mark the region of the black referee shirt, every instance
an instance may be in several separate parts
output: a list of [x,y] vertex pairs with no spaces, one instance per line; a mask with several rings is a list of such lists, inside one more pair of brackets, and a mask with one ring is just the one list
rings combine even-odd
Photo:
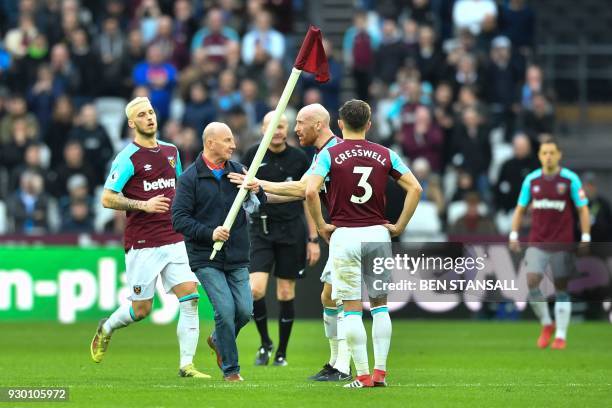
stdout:
[[[303,174],[308,170],[309,164],[307,155],[300,149],[288,145],[281,153],[274,153],[269,150],[267,150],[256,175],[258,179],[275,182],[294,181],[300,180]],[[268,221],[288,221],[300,216],[304,213],[303,202],[301,200],[293,202],[278,204],[265,204],[260,207],[259,214],[252,214],[257,217],[265,213],[268,217]],[[259,145],[257,144],[250,148],[242,159],[242,164],[250,167],[252,161]]]

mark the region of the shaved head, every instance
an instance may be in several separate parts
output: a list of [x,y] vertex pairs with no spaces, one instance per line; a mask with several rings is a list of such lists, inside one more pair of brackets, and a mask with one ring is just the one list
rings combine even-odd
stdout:
[[228,133],[231,134],[231,130],[228,125],[220,122],[210,122],[205,128],[203,132],[203,138],[204,144],[208,140],[217,136],[218,135],[223,135]]
[[[265,130],[272,119],[273,116],[275,111],[269,111],[264,117],[262,121],[262,128],[265,132]],[[279,124],[282,123],[288,124],[288,120],[285,114],[282,114],[279,121]]]
[[305,120],[309,120],[316,121],[320,122],[323,127],[329,127],[330,121],[330,117],[329,112],[320,104],[316,103],[314,104],[306,105],[298,112],[298,116],[302,115]]

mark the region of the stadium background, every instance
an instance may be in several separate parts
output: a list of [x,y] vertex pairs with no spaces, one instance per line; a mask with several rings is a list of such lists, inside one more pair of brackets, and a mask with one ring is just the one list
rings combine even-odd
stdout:
[[[593,241],[610,242],[612,221],[606,196],[611,191],[610,132],[612,77],[611,13],[603,0],[587,0],[578,8],[568,1],[463,1],[441,0],[381,1],[323,0],[247,1],[135,0],[131,1],[9,0],[0,2],[0,238],[4,254],[0,270],[25,269],[31,304],[54,319],[53,308],[42,306],[49,297],[59,299],[59,270],[79,270],[79,266],[44,261],[51,258],[73,259],[90,252],[57,248],[58,244],[75,248],[113,247],[117,266],[115,296],[120,289],[122,214],[102,208],[99,198],[111,158],[131,139],[123,113],[124,102],[135,95],[150,95],[158,114],[161,138],[178,145],[185,168],[201,150],[200,132],[209,121],[220,120],[231,125],[237,140],[236,159],[257,140],[262,115],[275,106],[308,23],[318,24],[324,33],[333,80],[323,86],[304,74],[286,112],[292,121],[302,105],[319,101],[335,116],[341,102],[352,96],[370,102],[375,114],[369,138],[393,148],[405,158],[425,188],[424,197],[402,241],[504,241],[523,176],[538,165],[535,154],[539,141],[551,134],[559,139],[564,150],[564,165],[582,174],[593,207]],[[319,263],[298,286],[298,317],[318,317],[317,302]],[[1,309],[8,318],[27,317],[29,308],[20,309],[15,281],[3,279]],[[391,219],[401,210],[401,192],[390,183],[388,212]],[[99,260],[83,260],[97,278]],[[519,313],[499,311],[484,315],[517,318]],[[24,267],[23,259],[36,259],[34,271]],[[13,244],[36,250],[9,249]],[[73,289],[78,293],[83,283],[78,280]],[[290,134],[289,143],[298,144],[294,134]]]

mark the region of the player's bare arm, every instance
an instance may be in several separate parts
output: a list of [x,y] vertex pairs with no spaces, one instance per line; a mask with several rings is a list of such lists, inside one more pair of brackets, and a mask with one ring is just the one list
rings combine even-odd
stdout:
[[414,175],[410,171],[400,177],[397,181],[400,186],[406,191],[406,195],[402,211],[396,223],[394,224],[386,224],[385,227],[390,231],[392,238],[402,234],[415,211],[422,194],[423,189]]
[[306,247],[308,265],[312,266],[317,263],[320,257],[320,248],[319,244],[317,240],[318,236],[315,222],[308,210],[306,202],[303,203],[304,209],[304,213],[308,230],[308,236],[307,249]]
[[[305,187],[305,183],[304,179],[297,181],[276,182],[272,182],[264,180],[261,180],[254,178],[264,190],[267,193],[273,194],[279,196],[295,197],[297,199],[304,198]],[[231,172],[228,176],[231,182],[240,186],[244,182],[245,175],[243,174]]]
[[141,211],[149,213],[164,213],[169,211],[171,200],[163,195],[158,195],[146,201],[130,199],[117,192],[105,188],[101,200],[103,207],[121,211]]
[[303,197],[283,196],[270,193],[269,194],[266,190],[267,203],[272,204],[277,204],[286,203],[303,200]]
[[306,177],[306,201],[308,209],[314,221],[320,236],[324,238],[328,242],[329,242],[331,235],[336,228],[335,226],[326,223],[322,215],[321,204],[319,196],[319,192],[324,182],[324,177],[317,175],[310,175]]
[[509,244],[512,251],[519,252],[520,248],[518,233],[526,208],[520,205],[517,205],[514,212],[512,220],[511,232],[509,236]]
[[590,213],[588,205],[585,205],[578,208],[578,213],[581,231],[581,245],[583,246],[588,245],[591,240],[590,230],[591,228],[591,220]]

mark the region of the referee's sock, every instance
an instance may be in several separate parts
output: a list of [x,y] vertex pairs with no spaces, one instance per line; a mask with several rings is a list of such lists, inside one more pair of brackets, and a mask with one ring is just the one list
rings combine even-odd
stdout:
[[253,301],[253,310],[254,320],[261,339],[261,345],[267,347],[271,345],[272,341],[269,336],[268,332],[267,321],[267,313],[266,306],[265,297],[261,297],[263,298]]
[[294,299],[284,301],[279,301],[280,310],[279,319],[279,345],[275,356],[281,356],[285,357],[295,315],[294,303]]

